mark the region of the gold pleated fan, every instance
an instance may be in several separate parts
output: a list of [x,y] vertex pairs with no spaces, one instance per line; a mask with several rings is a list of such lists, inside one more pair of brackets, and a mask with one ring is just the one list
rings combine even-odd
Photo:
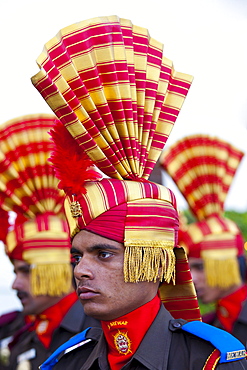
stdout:
[[224,203],[235,174],[244,153],[229,143],[221,139],[209,135],[195,134],[179,140],[169,148],[163,152],[160,158],[160,162],[163,168],[169,173],[188,203],[192,211],[198,220],[202,220],[214,214],[218,215],[222,215],[224,210]]
[[37,214],[41,214],[50,211],[54,214],[58,214],[62,212],[64,197],[63,192],[57,189],[58,180],[55,176],[54,170],[48,160],[50,156],[52,145],[48,131],[53,127],[56,117],[52,114],[33,114],[16,118],[5,123],[0,126],[0,134],[1,138],[0,145],[0,204],[3,209],[7,211],[13,211],[30,219],[35,218]]
[[11,229],[5,228],[5,235],[1,236],[5,244],[6,252],[11,260],[23,260],[31,266],[30,282],[32,295],[39,295],[59,296],[70,291],[72,275],[70,260],[70,243],[67,224],[65,218],[63,202],[64,204],[65,193],[58,189],[58,180],[55,176],[55,172],[52,166],[48,161],[53,145],[48,132],[52,129],[57,118],[52,114],[32,114],[16,118],[0,125],[0,208],[4,211],[12,211],[16,213],[16,217]]
[[46,44],[43,52],[37,60],[41,72],[31,78],[33,83],[62,123],[66,126],[71,134],[83,148],[86,153],[103,172],[110,177],[121,179],[133,179],[148,178],[165,144],[178,115],[193,78],[192,77],[174,70],[172,62],[163,55],[163,45],[151,37],[147,29],[132,24],[130,20],[111,16],[94,18],[77,23],[63,29],[52,39]]
[[169,173],[188,203],[191,210],[198,221],[187,225],[180,223],[179,244],[185,247],[189,256],[198,258],[199,256],[203,259],[205,275],[207,280],[207,284],[212,287],[219,287],[224,289],[241,284],[241,278],[239,268],[239,263],[237,257],[243,255],[243,239],[240,231],[237,225],[231,220],[224,217],[224,203],[236,172],[244,153],[229,143],[219,138],[207,135],[195,134],[184,138],[178,141],[161,154],[160,162],[164,169]]

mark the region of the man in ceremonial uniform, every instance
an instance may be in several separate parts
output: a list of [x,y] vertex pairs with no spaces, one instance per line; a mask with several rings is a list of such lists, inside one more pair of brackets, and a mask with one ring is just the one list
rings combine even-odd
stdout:
[[[57,182],[51,164],[46,160],[50,157],[51,143],[48,132],[53,126],[56,119],[54,115],[34,114],[17,118],[7,122],[0,127],[1,140],[0,145],[0,203],[2,208],[1,213],[1,237],[6,247],[6,252],[13,265],[16,276],[12,286],[21,302],[23,307],[22,312],[14,312],[5,314],[0,317],[0,342],[1,346],[0,369],[36,369],[59,345],[90,325],[98,325],[98,321],[86,316],[75,292],[72,282],[72,267],[70,259],[70,240],[68,227],[63,208],[64,195],[57,187]],[[8,225],[9,210],[17,217]]]
[[238,338],[245,346],[247,338],[247,288],[245,283],[246,271],[246,259],[244,249],[244,241],[241,232],[235,223],[224,216],[224,203],[234,176],[244,153],[231,144],[219,138],[204,134],[194,134],[178,141],[162,154],[160,162],[171,176],[184,196],[196,221],[187,225],[181,217],[179,237],[179,244],[187,250],[193,280],[199,297],[204,304],[215,303],[216,309],[202,316],[203,321],[226,330]]
[[[147,30],[134,25],[128,20],[112,16],[83,21],[63,29],[46,46],[38,61],[41,71],[31,79],[33,83],[54,111],[61,122],[52,131],[54,150],[51,159],[60,181],[59,185],[67,194],[66,213],[70,226],[72,241],[71,251],[75,264],[74,274],[77,286],[77,292],[86,314],[100,320],[102,329],[90,328],[76,336],[63,345],[40,367],[44,370],[53,369],[109,370],[130,369],[213,369],[247,369],[244,345],[225,332],[201,323],[197,302],[184,250],[177,245],[179,223],[175,197],[171,191],[164,186],[148,181],[149,176],[169,135],[191,83],[191,76],[176,72],[171,61],[163,56],[162,44],[151,38]],[[98,169],[106,175],[103,179]]]

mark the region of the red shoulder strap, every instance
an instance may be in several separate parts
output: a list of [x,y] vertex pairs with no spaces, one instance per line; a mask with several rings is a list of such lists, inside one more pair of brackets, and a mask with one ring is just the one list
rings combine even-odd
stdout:
[[213,370],[215,369],[220,358],[220,351],[217,349],[215,349],[210,355],[207,359],[205,364],[203,368],[203,370]]

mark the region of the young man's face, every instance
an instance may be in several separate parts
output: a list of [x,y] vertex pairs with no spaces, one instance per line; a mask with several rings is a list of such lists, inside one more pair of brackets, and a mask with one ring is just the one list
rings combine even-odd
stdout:
[[207,284],[206,275],[204,270],[203,261],[201,258],[197,258],[191,257],[189,259],[189,263],[192,276],[192,279],[195,286],[198,298],[204,303],[211,303],[215,302],[221,298],[225,293],[225,292],[226,291],[219,287],[212,287]]
[[74,275],[77,283],[77,293],[86,314],[100,320],[110,320],[115,319],[130,312],[153,299],[157,293],[159,282],[154,283],[152,282],[128,283],[124,282],[123,268],[124,254],[124,247],[122,244],[89,232],[82,230],[74,237],[71,252],[76,264],[74,271]]
[[49,307],[56,303],[60,298],[56,297],[51,297],[46,295],[34,296],[31,294],[30,273],[30,265],[24,261],[18,260],[13,260],[12,262],[14,266],[14,271],[16,275],[15,279],[12,285],[12,289],[17,290],[17,295],[21,302],[23,307],[23,311],[24,315],[34,315],[39,314]]

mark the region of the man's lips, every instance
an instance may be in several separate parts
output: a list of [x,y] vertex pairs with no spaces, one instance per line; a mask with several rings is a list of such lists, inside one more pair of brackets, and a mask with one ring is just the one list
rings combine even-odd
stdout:
[[28,298],[28,294],[25,292],[17,292],[17,296],[20,300],[22,303],[26,301],[25,300],[29,299]]
[[91,299],[98,295],[98,294],[100,294],[95,291],[89,288],[85,287],[78,287],[77,289],[77,293],[78,297],[82,300],[86,300]]

